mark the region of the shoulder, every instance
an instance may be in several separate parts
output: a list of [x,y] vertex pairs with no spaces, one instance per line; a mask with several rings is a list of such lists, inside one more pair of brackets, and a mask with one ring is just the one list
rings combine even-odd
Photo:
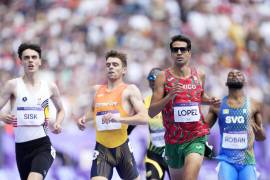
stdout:
[[128,92],[132,92],[130,93],[134,92],[139,91],[139,88],[134,84],[128,84],[126,90]]
[[194,68],[197,72],[198,76],[203,77],[205,77],[205,71],[203,69],[199,68]]
[[16,88],[17,84],[17,82],[19,78],[13,78],[15,79],[11,79],[6,82],[5,85],[6,88],[11,89],[11,90]]
[[160,71],[162,72],[158,74],[156,81],[160,81],[158,82],[162,81],[160,82],[165,81],[166,77],[166,73],[170,70],[166,69],[162,71]]
[[99,89],[101,89],[99,88],[105,85],[95,85],[91,88],[92,89],[90,90],[95,92]]
[[90,93],[94,96],[96,96],[100,88],[104,86],[105,85],[93,85],[90,89]]
[[57,85],[55,84],[57,83],[51,82],[45,82],[48,86],[51,91],[54,91],[58,89]]
[[140,96],[142,99],[141,93],[138,87],[134,84],[128,84],[123,93],[124,94],[130,97],[136,97]]
[[249,98],[251,106],[252,109],[256,111],[256,110],[260,110],[262,106],[262,103],[252,98]]

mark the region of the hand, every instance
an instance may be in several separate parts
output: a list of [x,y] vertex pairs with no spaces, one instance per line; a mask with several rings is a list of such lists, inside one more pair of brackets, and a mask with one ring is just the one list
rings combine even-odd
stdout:
[[54,123],[52,128],[53,128],[52,132],[55,134],[57,134],[61,133],[61,128],[62,130],[61,125],[61,124],[57,122]]
[[212,105],[216,106],[214,105],[220,105],[221,104],[221,100],[215,97],[211,97],[209,100],[209,104]]
[[252,122],[251,125],[255,134],[259,131],[263,129],[259,126],[259,125],[254,122]]
[[181,84],[175,84],[171,89],[167,96],[170,98],[168,99],[174,99],[177,95],[183,91],[183,87],[182,89],[183,85]]
[[85,116],[82,117],[77,120],[77,125],[79,129],[83,131],[86,127],[85,125],[86,121],[86,120]]
[[14,115],[6,114],[1,114],[0,117],[0,121],[1,119],[4,123],[8,124],[12,124],[13,122],[16,118]]
[[119,122],[120,120],[120,119],[116,117],[111,113],[109,113],[105,114],[102,118],[102,122],[106,124],[109,124],[111,122]]

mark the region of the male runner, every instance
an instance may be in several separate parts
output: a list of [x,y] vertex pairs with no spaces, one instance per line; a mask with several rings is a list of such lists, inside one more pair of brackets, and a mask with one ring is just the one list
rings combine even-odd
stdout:
[[162,111],[163,120],[163,124],[165,128],[165,157],[169,167],[171,178],[176,180],[183,179],[197,179],[200,167],[202,163],[205,150],[205,145],[209,131],[208,126],[203,123],[203,116],[201,112],[201,103],[213,104],[214,103],[218,104],[219,100],[215,98],[209,98],[204,92],[204,88],[205,74],[193,67],[189,67],[189,63],[191,55],[191,40],[182,35],[177,35],[172,38],[170,45],[171,55],[174,62],[173,66],[166,69],[157,77],[151,102],[148,113],[150,117],[153,117]]
[[37,75],[42,62],[41,57],[41,50],[40,46],[33,44],[22,43],[18,49],[18,54],[24,69],[24,76],[7,81],[1,91],[0,98],[0,111],[6,103],[10,101],[12,111],[10,114],[0,113],[0,120],[8,124],[12,124],[14,128],[16,147],[16,160],[20,176],[22,180],[40,180],[44,179],[55,157],[55,151],[51,144],[50,140],[47,134],[49,111],[48,101],[51,99],[55,106],[57,111],[57,115],[56,120],[53,125],[53,133],[57,134],[61,132],[61,124],[64,118],[64,111],[58,88],[55,84],[43,81]]
[[91,175],[91,179],[95,180],[102,179],[112,179],[113,168],[115,167],[119,175],[122,179],[139,179],[139,175],[136,164],[128,138],[127,129],[129,124],[133,125],[146,124],[148,119],[147,112],[144,106],[142,97],[140,91],[135,85],[124,83],[123,78],[126,72],[127,66],[127,60],[125,54],[115,51],[109,51],[106,55],[106,64],[107,84],[95,86],[95,96],[91,104],[92,104],[91,111],[87,113],[82,117],[78,119],[78,126],[82,131],[85,127],[85,122],[94,119],[94,122],[96,130],[96,144],[93,163],[92,162]]
[[228,95],[224,97],[220,106],[211,106],[205,121],[212,127],[218,117],[218,122],[220,130],[221,140],[219,156],[218,154],[217,158],[219,161],[219,167],[218,178],[221,180],[256,180],[255,162],[254,149],[253,151],[254,140],[261,141],[265,140],[266,137],[262,122],[261,105],[257,102],[247,96],[244,92],[243,87],[245,83],[245,78],[242,72],[238,70],[233,70],[228,73],[227,81],[226,84],[229,90]]

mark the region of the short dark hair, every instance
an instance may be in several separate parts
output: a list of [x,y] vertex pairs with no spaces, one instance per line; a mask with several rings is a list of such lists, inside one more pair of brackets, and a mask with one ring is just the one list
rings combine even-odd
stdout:
[[18,55],[21,60],[22,58],[22,54],[24,50],[29,49],[36,51],[39,55],[40,59],[41,57],[41,49],[39,45],[30,43],[23,43],[19,46],[18,51]]
[[106,56],[106,62],[108,58],[111,57],[115,57],[120,59],[122,63],[123,68],[124,67],[127,67],[127,58],[126,54],[119,52],[115,50],[109,50],[111,51],[107,52],[105,58]]
[[170,49],[174,48],[172,46],[172,44],[176,41],[183,41],[187,43],[187,47],[189,52],[191,49],[191,40],[187,37],[183,35],[176,35],[172,37],[171,40],[170,45]]

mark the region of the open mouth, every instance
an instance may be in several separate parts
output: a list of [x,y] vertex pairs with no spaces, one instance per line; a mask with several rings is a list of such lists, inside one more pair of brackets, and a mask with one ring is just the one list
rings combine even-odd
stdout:
[[184,60],[183,57],[177,57],[176,60],[179,61],[183,61]]

